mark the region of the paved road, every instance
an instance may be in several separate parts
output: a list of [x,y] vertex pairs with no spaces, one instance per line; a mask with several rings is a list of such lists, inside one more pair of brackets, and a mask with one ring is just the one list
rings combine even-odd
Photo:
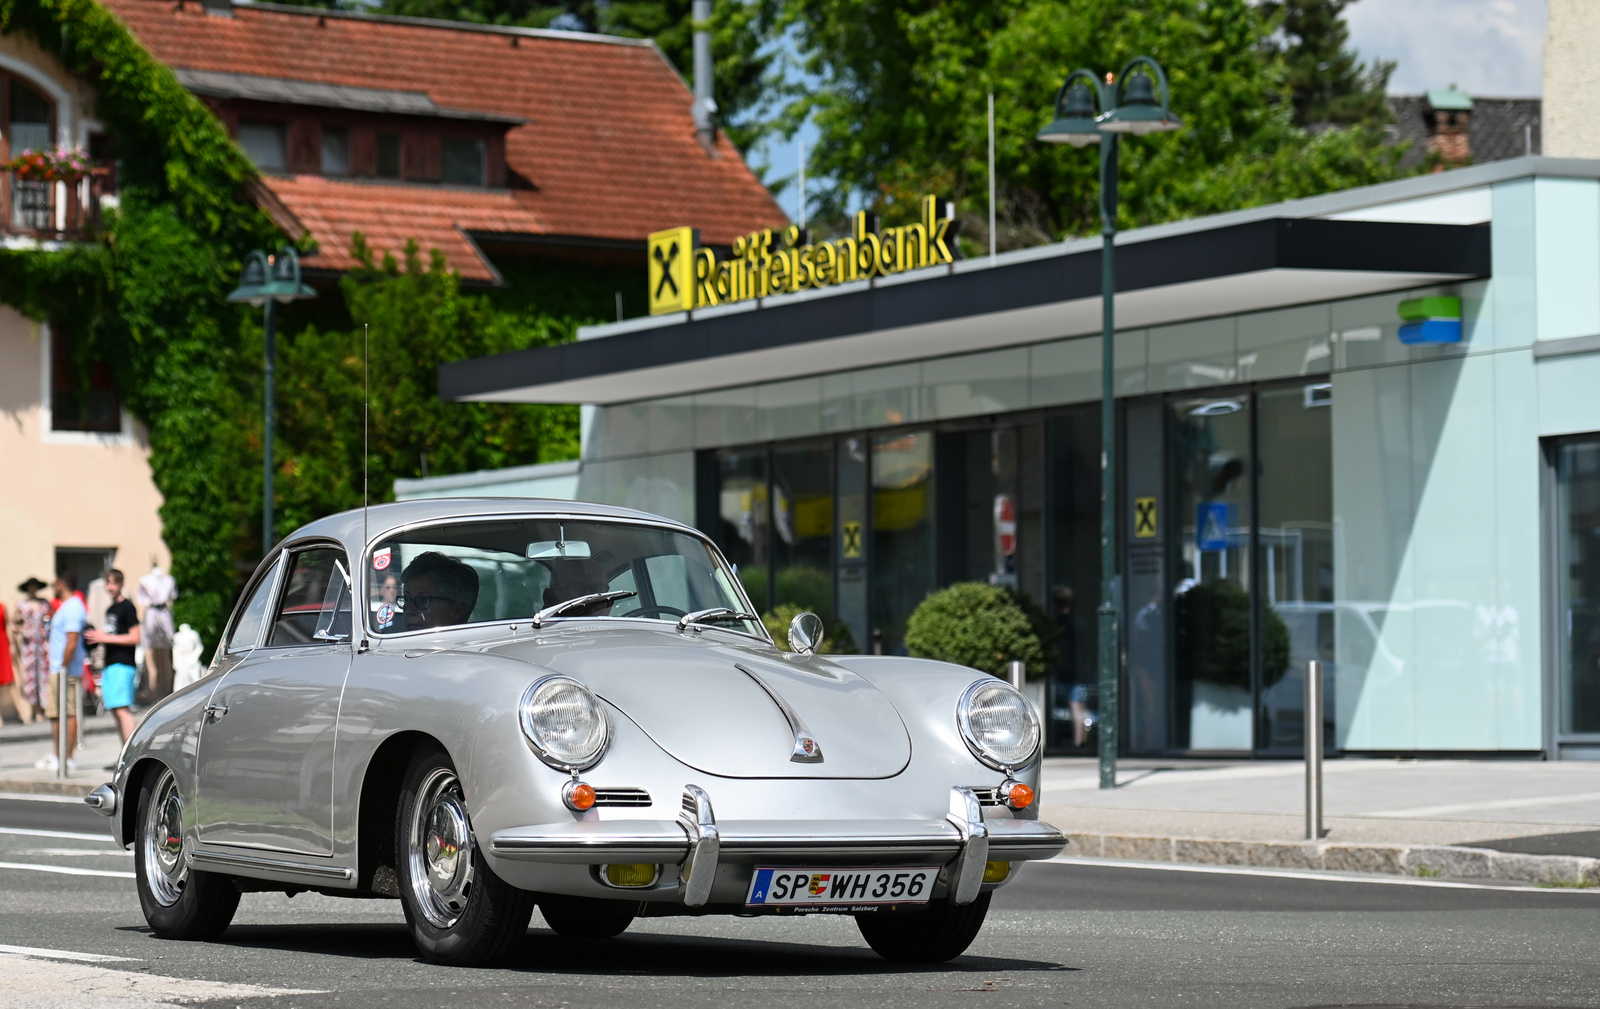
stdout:
[[[251,1009],[474,1006],[874,1006],[1369,1006],[1394,1004],[1600,1007],[1600,892],[1537,891],[1072,864],[1032,864],[996,901],[987,926],[968,955],[941,968],[908,968],[885,963],[864,947],[849,919],[657,919],[640,922],[618,941],[587,945],[559,941],[537,919],[510,969],[452,970],[418,961],[394,902],[247,894],[234,925],[218,944],[183,944],[155,940],[144,929],[131,879],[132,857],[85,833],[78,808],[11,799],[0,806],[0,1007],[140,1008],[182,1003]],[[92,959],[20,958],[2,946],[51,949]]]

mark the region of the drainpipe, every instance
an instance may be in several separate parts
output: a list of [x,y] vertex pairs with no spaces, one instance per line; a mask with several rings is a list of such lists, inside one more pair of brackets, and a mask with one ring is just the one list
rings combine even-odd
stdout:
[[693,115],[697,139],[710,155],[716,156],[714,115],[717,109],[713,94],[713,68],[709,27],[712,14],[712,0],[693,0],[692,9],[693,31],[693,62],[694,92]]

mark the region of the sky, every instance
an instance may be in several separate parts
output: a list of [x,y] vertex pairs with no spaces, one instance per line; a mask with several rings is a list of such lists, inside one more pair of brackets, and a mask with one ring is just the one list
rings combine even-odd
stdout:
[[[1383,59],[1398,62],[1390,81],[1390,93],[1415,94],[1455,83],[1470,94],[1499,97],[1540,95],[1542,88],[1542,47],[1546,24],[1545,0],[1356,0],[1344,12],[1354,47],[1365,62]],[[752,165],[766,165],[765,178],[770,182],[797,174],[800,138],[812,144],[815,131],[806,130],[796,139],[775,138],[751,154]],[[779,204],[794,221],[799,219],[796,186],[790,185],[778,197]]]

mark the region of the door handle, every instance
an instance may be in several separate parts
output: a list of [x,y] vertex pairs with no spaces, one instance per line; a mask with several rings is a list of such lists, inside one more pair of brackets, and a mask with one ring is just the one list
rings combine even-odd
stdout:
[[228,713],[229,707],[225,704],[210,703],[205,707],[204,711],[207,718],[212,721],[219,719]]

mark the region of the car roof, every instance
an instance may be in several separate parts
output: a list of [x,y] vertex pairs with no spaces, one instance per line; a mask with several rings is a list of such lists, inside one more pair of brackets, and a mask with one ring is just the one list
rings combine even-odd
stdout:
[[515,515],[533,516],[556,515],[641,521],[671,526],[699,535],[692,527],[660,515],[612,505],[556,499],[511,497],[448,497],[375,504],[366,509],[353,509],[325,517],[302,526],[284,540],[284,545],[308,538],[336,539],[344,543],[352,553],[361,553],[367,545],[383,538],[393,531],[414,524],[452,518],[468,519]]

